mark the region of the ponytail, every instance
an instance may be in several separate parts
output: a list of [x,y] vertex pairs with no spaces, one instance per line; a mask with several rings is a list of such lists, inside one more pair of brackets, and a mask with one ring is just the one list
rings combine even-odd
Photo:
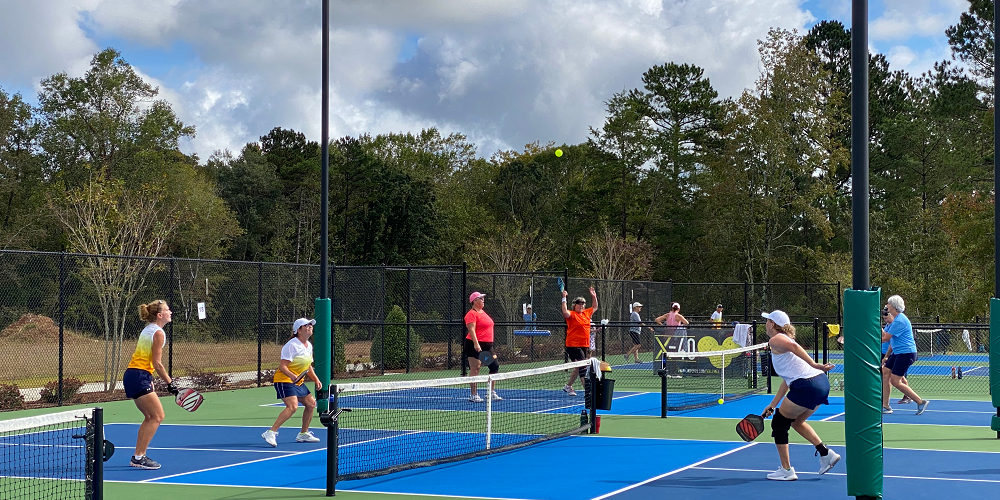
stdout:
[[147,304],[139,304],[138,309],[139,315],[141,320],[150,323],[154,322],[157,316],[166,306],[166,302],[162,300],[155,300]]

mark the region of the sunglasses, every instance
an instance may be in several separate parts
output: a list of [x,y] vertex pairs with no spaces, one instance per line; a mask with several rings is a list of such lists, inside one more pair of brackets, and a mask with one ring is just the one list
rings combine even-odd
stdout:
[[889,316],[889,313],[887,311],[883,311],[882,314],[882,316]]

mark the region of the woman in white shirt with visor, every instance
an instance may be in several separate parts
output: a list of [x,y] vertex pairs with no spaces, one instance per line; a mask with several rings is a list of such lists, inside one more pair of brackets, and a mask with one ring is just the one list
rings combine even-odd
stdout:
[[771,366],[782,379],[780,387],[763,413],[764,418],[773,414],[771,426],[781,465],[775,472],[768,474],[767,478],[772,480],[787,481],[797,480],[797,476],[790,462],[788,432],[791,428],[816,447],[816,454],[820,456],[820,474],[826,473],[840,460],[841,456],[826,447],[815,431],[806,421],[821,404],[827,404],[830,388],[827,374],[835,365],[817,363],[795,340],[795,329],[786,313],[778,309],[770,313],[761,313],[766,320],[766,331],[771,351]]

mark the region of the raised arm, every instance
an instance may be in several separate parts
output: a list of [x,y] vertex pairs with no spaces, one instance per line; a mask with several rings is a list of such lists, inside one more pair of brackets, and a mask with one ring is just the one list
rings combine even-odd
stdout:
[[589,289],[592,299],[593,306],[592,308],[595,313],[598,309],[598,301],[596,292],[594,287],[591,286]]
[[569,318],[570,314],[567,306],[567,302],[568,292],[564,290],[562,291],[561,310],[564,318]]

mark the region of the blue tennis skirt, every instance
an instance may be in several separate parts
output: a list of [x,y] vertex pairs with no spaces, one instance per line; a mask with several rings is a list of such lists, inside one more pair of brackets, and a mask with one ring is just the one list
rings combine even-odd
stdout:
[[828,399],[830,388],[829,381],[827,375],[823,373],[807,379],[796,379],[789,386],[789,391],[786,396],[788,400],[804,408],[815,410],[820,404],[829,404]]
[[151,373],[145,370],[134,368],[127,368],[123,375],[123,387],[127,398],[132,399],[136,399],[147,394],[154,392],[153,381],[153,377]]
[[285,382],[275,382],[274,386],[277,395],[277,399],[281,400],[288,397],[295,396],[300,398],[309,396],[311,394],[309,388],[304,383],[301,385]]

